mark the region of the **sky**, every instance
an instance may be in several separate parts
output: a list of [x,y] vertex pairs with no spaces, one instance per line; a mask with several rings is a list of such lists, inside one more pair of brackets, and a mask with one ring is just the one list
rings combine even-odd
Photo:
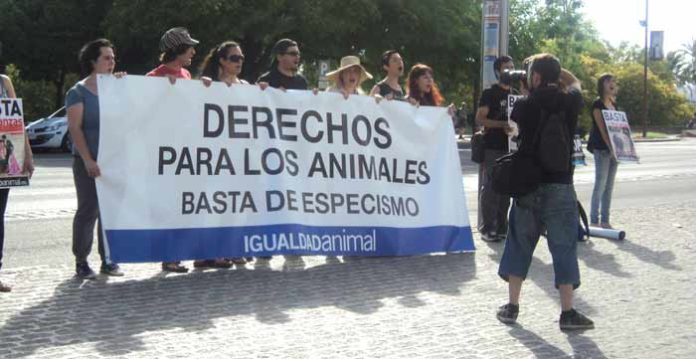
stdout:
[[[589,20],[593,22],[602,39],[609,41],[613,45],[618,45],[622,40],[644,47],[644,29],[639,22],[645,18],[645,0],[583,0],[584,4],[583,11]],[[664,31],[664,53],[681,49],[683,44],[696,39],[696,0],[649,0],[649,31]]]

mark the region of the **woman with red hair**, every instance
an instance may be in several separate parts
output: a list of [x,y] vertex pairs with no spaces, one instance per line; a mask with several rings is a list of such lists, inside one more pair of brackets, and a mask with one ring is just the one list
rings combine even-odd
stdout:
[[413,66],[410,70],[407,79],[407,98],[410,103],[414,105],[433,106],[440,106],[444,101],[444,100],[435,82],[434,83],[433,70],[428,66],[420,63]]

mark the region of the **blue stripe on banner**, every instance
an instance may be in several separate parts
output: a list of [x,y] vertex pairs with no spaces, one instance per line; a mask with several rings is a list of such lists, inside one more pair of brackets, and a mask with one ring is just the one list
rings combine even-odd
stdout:
[[117,263],[169,261],[229,257],[266,256],[281,254],[312,255],[398,256],[414,255],[438,252],[475,251],[471,227],[441,226],[414,228],[370,227],[323,227],[292,224],[277,225],[183,229],[132,230],[106,230],[111,260]]

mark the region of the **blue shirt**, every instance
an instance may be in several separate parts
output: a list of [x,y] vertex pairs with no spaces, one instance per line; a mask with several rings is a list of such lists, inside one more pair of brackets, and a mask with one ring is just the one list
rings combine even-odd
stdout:
[[[76,104],[83,103],[83,119],[81,127],[89,150],[94,160],[97,159],[99,143],[99,135],[100,121],[98,96],[94,94],[81,83],[77,83],[67,92],[65,102],[66,109]],[[72,152],[74,156],[79,156],[77,149],[74,145]]]

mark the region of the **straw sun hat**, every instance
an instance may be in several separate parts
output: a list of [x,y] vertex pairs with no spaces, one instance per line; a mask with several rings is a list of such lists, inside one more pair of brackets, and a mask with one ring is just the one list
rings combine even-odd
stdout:
[[355,66],[359,67],[361,71],[360,82],[362,82],[368,79],[372,79],[372,75],[366,71],[366,69],[362,66],[359,58],[355,56],[346,56],[341,59],[339,68],[326,74],[326,78],[333,82],[337,84],[340,72],[349,68]]

